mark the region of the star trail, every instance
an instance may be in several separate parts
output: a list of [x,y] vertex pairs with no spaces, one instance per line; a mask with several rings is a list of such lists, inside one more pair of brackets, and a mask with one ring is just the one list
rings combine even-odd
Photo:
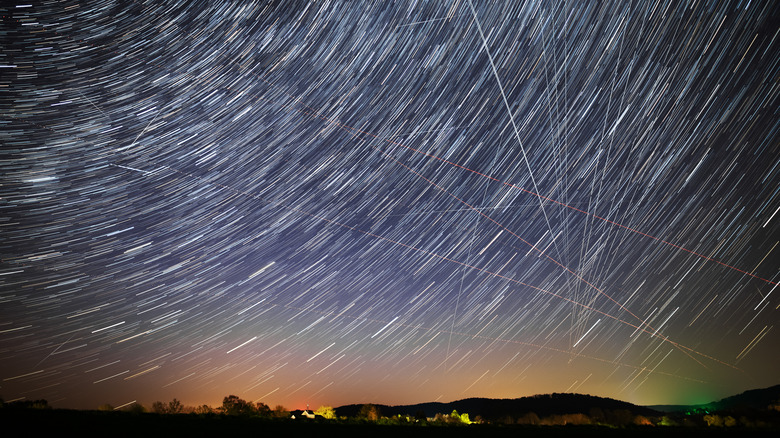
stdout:
[[57,407],[89,408],[177,398],[190,405],[217,404],[228,394],[289,408],[356,403],[406,404],[477,397],[510,398],[553,392],[580,392],[647,405],[704,402],[778,382],[780,227],[779,9],[773,2],[378,1],[354,2],[138,1],[6,3],[2,12],[0,67],[0,396],[6,401],[44,398]]

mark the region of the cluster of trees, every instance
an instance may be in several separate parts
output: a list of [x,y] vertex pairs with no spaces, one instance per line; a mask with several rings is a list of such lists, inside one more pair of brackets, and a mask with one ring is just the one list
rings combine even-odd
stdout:
[[514,424],[528,426],[554,426],[577,425],[595,425],[619,427],[634,426],[645,426],[654,425],[654,422],[644,415],[634,414],[628,410],[624,409],[608,410],[603,410],[599,408],[594,408],[590,410],[590,414],[579,413],[553,414],[541,417],[534,412],[528,412],[517,418],[507,416],[501,419],[498,423],[507,424]]
[[222,404],[218,408],[213,408],[207,405],[203,405],[196,407],[185,407],[175,398],[167,404],[159,401],[152,403],[152,411],[156,413],[163,414],[194,413],[195,414],[222,414],[236,416],[270,418],[288,418],[290,414],[286,407],[278,405],[272,409],[266,404],[261,402],[253,403],[242,399],[234,395],[230,395],[223,398]]
[[733,427],[737,425],[737,421],[734,417],[730,416],[721,417],[720,415],[714,414],[708,414],[703,417],[703,419],[707,424],[708,426],[723,427]]
[[587,425],[617,427],[650,426],[695,427],[733,427],[762,428],[780,424],[778,417],[758,412],[753,412],[749,415],[741,415],[725,412],[718,414],[693,413],[689,414],[671,414],[655,416],[648,416],[632,413],[626,410],[607,411],[603,412],[599,409],[595,409],[588,415],[582,413],[558,414],[540,417],[532,411],[517,418],[508,416],[497,422],[504,424],[514,424],[528,426],[548,426]]
[[476,417],[474,421],[470,420],[468,413],[459,414],[457,410],[453,410],[449,415],[437,413],[433,419],[433,422],[448,424],[461,425],[466,425],[478,423],[482,423],[483,422],[479,416]]
[[103,404],[98,407],[98,411],[113,411],[117,410],[127,412],[139,413],[150,412],[158,414],[221,414],[239,416],[271,418],[289,418],[289,412],[284,406],[278,405],[273,409],[261,402],[256,403],[248,402],[234,395],[230,395],[223,398],[222,404],[215,408],[208,405],[192,406],[186,406],[176,398],[168,402],[157,401],[153,402],[150,409],[136,402],[120,407],[115,407],[109,404]]
[[[484,421],[478,416],[473,420],[471,420],[468,413],[459,414],[457,410],[453,410],[450,414],[437,413],[433,418],[427,418],[425,412],[421,411],[416,412],[414,416],[398,414],[394,416],[383,416],[379,407],[372,404],[363,404],[353,418],[359,421],[368,421],[386,425],[407,424],[417,424],[415,423],[442,425],[466,425],[480,423]],[[340,417],[346,420],[346,417]]]
[[[426,422],[437,424],[458,425],[467,425],[483,422],[479,416],[472,421],[468,413],[459,414],[456,410],[449,414],[437,414],[432,418],[427,418],[424,412],[420,411],[413,416],[401,415],[387,417],[382,415],[380,407],[373,404],[363,404],[354,417],[338,416],[336,411],[332,406],[324,405],[311,412],[301,413],[302,418],[317,418],[327,420],[352,420],[374,422],[381,424],[408,424]],[[205,405],[194,407],[187,407],[175,398],[171,401],[166,403],[159,401],[153,402],[151,411],[160,414],[176,414],[183,413],[206,414],[218,414],[247,417],[274,418],[291,418],[291,412],[281,404],[272,409],[263,402],[252,403],[234,395],[230,395],[223,398],[222,404],[215,408]],[[127,407],[122,410],[132,410]]]
[[7,409],[51,409],[51,407],[45,399],[33,400],[20,400],[12,401],[7,403],[0,399],[0,408]]
[[266,418],[285,418],[289,416],[289,411],[281,405],[276,406],[273,410],[267,405],[261,402],[253,403],[244,400],[234,395],[230,395],[223,398],[222,405],[217,410],[218,413],[222,413],[227,415],[244,416],[256,416]]
[[[152,412],[160,414],[177,414],[182,413],[205,414],[219,414],[248,417],[273,418],[291,418],[291,413],[284,405],[276,405],[273,409],[264,403],[260,402],[253,403],[245,400],[235,395],[230,395],[223,398],[222,404],[215,408],[205,405],[201,405],[196,407],[184,406],[179,400],[175,399],[167,403],[157,401],[152,404]],[[312,415],[326,419],[337,419],[335,409],[331,406],[320,406]]]
[[152,412],[162,414],[178,414],[183,412],[184,407],[180,401],[175,398],[173,400],[167,403],[168,404],[158,401],[154,402],[152,405]]
[[740,415],[736,412],[732,412],[733,416],[727,413],[715,414],[708,414],[701,417],[708,427],[740,427],[753,428],[780,427],[780,417],[769,410],[767,413],[753,412],[746,415]]

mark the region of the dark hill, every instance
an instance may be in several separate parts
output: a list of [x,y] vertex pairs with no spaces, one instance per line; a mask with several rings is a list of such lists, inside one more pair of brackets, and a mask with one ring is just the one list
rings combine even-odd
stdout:
[[[426,403],[398,406],[376,405],[384,416],[408,415],[412,416],[423,414],[427,417],[433,417],[437,413],[450,414],[454,409],[461,413],[468,413],[472,419],[480,415],[484,420],[495,421],[508,417],[517,418],[527,413],[534,412],[540,417],[555,415],[582,413],[587,414],[597,409],[603,412],[627,411],[634,415],[658,415],[658,411],[652,409],[613,399],[579,394],[563,394],[555,393],[514,399],[471,398],[447,403]],[[351,417],[357,415],[363,405],[347,405],[336,409],[337,415]]]
[[711,411],[728,411],[735,412],[751,410],[752,411],[764,411],[770,409],[770,406],[776,405],[780,405],[780,384],[766,388],[749,390],[737,395],[724,398],[718,401],[697,405],[663,405],[649,406],[649,408],[664,412],[680,412],[704,410]]
[[732,411],[751,410],[765,410],[769,409],[770,405],[776,405],[780,404],[780,385],[776,385],[768,388],[749,390],[737,395],[728,397],[711,404],[718,410],[728,410]]

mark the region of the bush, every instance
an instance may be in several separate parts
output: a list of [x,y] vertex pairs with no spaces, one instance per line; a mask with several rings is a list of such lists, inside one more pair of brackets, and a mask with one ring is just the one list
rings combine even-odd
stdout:
[[336,417],[335,409],[331,406],[321,406],[313,413],[316,415],[322,416],[326,419],[335,419]]

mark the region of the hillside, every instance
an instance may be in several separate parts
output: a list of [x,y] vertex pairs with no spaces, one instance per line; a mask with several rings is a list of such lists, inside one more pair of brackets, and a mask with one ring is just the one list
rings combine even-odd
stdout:
[[[518,418],[529,413],[534,413],[540,417],[569,414],[583,413],[587,414],[600,410],[603,415],[609,412],[627,411],[634,415],[658,415],[659,412],[650,408],[612,399],[580,394],[561,394],[556,393],[512,399],[471,398],[445,403],[426,403],[398,406],[376,405],[383,416],[394,416],[401,415],[433,417],[438,413],[447,414],[455,410],[461,413],[467,413],[473,418],[479,416],[488,421],[499,421],[507,417]],[[339,407],[335,410],[339,416],[356,416],[363,405],[354,404]]]
[[708,403],[695,405],[660,405],[648,406],[648,408],[658,411],[665,412],[715,411],[759,411],[766,410],[771,406],[776,405],[780,405],[780,385],[776,385],[771,387],[758,389],[749,390],[739,394]]

